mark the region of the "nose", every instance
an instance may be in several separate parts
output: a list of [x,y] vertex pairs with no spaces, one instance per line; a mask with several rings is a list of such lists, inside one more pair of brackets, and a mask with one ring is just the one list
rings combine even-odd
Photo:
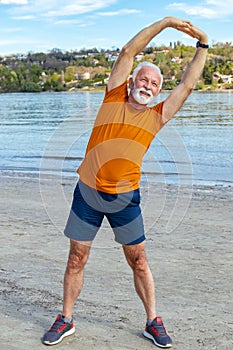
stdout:
[[151,82],[150,81],[146,81],[144,85],[144,86],[147,90],[151,90]]

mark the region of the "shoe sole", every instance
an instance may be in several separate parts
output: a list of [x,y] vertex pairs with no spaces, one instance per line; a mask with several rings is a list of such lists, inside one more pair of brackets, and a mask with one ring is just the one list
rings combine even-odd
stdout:
[[146,331],[143,332],[144,337],[145,337],[153,341],[156,346],[163,348],[168,348],[172,347],[172,344],[168,344],[164,345],[157,343],[153,336],[149,333]]
[[55,345],[59,343],[66,337],[71,335],[75,333],[75,327],[72,328],[61,336],[57,341],[51,342],[48,341],[44,341],[42,342],[46,345]]

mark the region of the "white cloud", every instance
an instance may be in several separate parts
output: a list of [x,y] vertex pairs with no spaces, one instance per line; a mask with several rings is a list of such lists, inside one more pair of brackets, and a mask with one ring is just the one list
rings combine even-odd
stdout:
[[65,19],[63,20],[59,20],[54,22],[54,24],[59,25],[75,25],[79,27],[85,27],[95,25],[95,22],[82,22],[81,20],[75,19]]
[[31,20],[37,18],[33,15],[27,15],[23,16],[17,16],[13,17],[13,19],[20,20]]
[[55,17],[60,16],[68,16],[72,15],[83,14],[91,12],[107,7],[115,2],[115,0],[102,1],[102,0],[91,1],[85,0],[80,0],[78,1],[66,1],[69,3],[64,5],[64,1],[62,4],[63,5],[59,7],[61,8],[55,6],[52,10],[47,12],[46,15],[47,16]]
[[24,5],[28,4],[28,0],[0,0],[0,4],[11,5]]
[[98,12],[98,15],[105,16],[110,16],[125,15],[137,13],[140,13],[141,11],[134,9],[123,9],[116,11],[102,12]]
[[[117,0],[98,0],[94,1],[88,0],[65,0],[67,1],[61,0],[31,0],[28,4],[28,1],[24,0],[13,0],[16,1],[25,1],[25,6],[20,7],[16,7],[10,11],[11,13],[16,16],[34,15],[46,17],[57,17],[70,16],[84,14],[99,10],[104,9],[113,4],[117,2]],[[6,1],[11,1],[9,0],[3,0]]]
[[53,22],[56,24],[61,25],[59,24],[66,25],[76,25],[81,24],[81,21],[77,19],[63,19],[65,20],[60,20]]
[[36,16],[32,15],[26,15],[24,16],[15,16],[11,18],[18,20],[16,21],[28,21],[34,19],[36,19]]
[[226,6],[231,6],[233,5],[233,1],[231,0],[225,0],[224,2],[221,0],[205,0],[205,3],[211,5],[212,5],[220,7],[224,6],[228,5]]
[[233,14],[233,0],[203,0],[205,1],[200,1],[195,5],[191,5],[185,2],[175,2],[168,5],[167,8],[173,10],[177,10],[185,13],[188,15],[198,16],[211,19],[218,18],[226,18],[230,15]]

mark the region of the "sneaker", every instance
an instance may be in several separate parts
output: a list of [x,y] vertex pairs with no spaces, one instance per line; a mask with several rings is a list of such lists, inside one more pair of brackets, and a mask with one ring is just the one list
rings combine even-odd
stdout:
[[147,338],[153,341],[156,346],[163,348],[168,348],[172,346],[172,340],[168,334],[167,333],[162,321],[162,319],[161,317],[157,317],[152,321],[151,325],[149,325],[147,324],[144,332],[143,335]]
[[43,343],[47,345],[53,345],[57,344],[62,341],[63,338],[67,336],[72,335],[75,331],[75,329],[73,321],[73,319],[71,323],[67,323],[62,319],[62,315],[60,313],[51,327],[48,332],[46,332],[43,338]]

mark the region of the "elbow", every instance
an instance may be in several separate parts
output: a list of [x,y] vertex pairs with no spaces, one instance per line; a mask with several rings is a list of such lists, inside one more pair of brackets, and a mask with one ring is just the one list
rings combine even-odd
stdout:
[[135,45],[137,44],[131,41],[130,41],[127,43],[122,47],[120,55],[125,56],[123,57],[128,57],[130,59],[136,56],[140,51],[138,47],[138,45]]
[[195,87],[196,83],[196,81],[194,82],[190,82],[186,81],[182,83],[183,86],[183,90],[186,91],[187,96],[192,92]]
[[195,87],[196,83],[192,84],[191,84],[186,87],[186,90],[188,95],[191,94],[191,93]]
[[125,44],[122,48],[120,54],[122,56],[130,56],[130,52],[131,52],[130,48],[128,44]]
[[193,84],[186,82],[182,82],[184,83],[180,83],[179,88],[179,98],[181,103],[181,107],[185,101],[192,92],[195,86],[195,84]]

